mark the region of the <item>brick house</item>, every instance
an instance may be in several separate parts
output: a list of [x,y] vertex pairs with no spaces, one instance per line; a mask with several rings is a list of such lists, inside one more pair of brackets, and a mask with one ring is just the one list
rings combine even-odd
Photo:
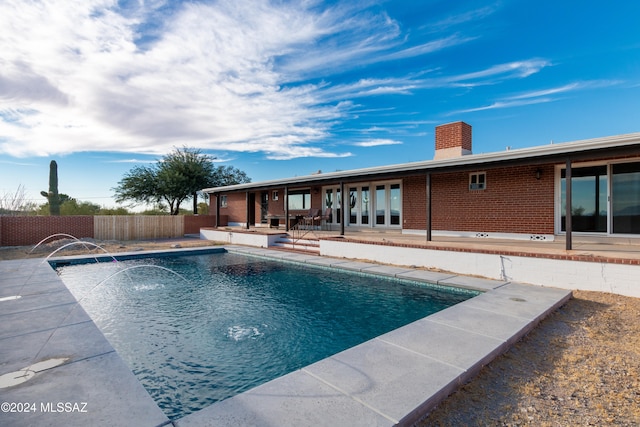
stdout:
[[226,215],[230,226],[257,227],[273,225],[274,218],[287,228],[291,223],[283,219],[306,214],[310,208],[332,209],[328,224],[341,232],[366,229],[394,230],[409,234],[424,234],[429,241],[435,235],[536,240],[552,240],[559,235],[565,235],[570,249],[572,232],[615,237],[640,237],[640,133],[601,138],[484,154],[472,154],[472,127],[462,121],[436,127],[434,160],[311,175],[202,190],[211,195],[211,210],[219,218]]

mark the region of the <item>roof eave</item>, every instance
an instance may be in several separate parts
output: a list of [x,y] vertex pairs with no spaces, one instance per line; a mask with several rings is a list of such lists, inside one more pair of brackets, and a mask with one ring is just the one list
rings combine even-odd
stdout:
[[554,144],[529,148],[509,150],[500,152],[480,154],[472,154],[454,158],[435,160],[429,160],[384,166],[323,173],[243,184],[203,189],[204,193],[215,193],[288,186],[316,184],[323,181],[333,181],[355,177],[362,177],[374,175],[382,175],[405,174],[416,171],[451,169],[482,164],[487,165],[514,162],[525,160],[557,158],[561,156],[569,157],[573,154],[628,147],[636,145],[640,148],[640,132],[622,135]]

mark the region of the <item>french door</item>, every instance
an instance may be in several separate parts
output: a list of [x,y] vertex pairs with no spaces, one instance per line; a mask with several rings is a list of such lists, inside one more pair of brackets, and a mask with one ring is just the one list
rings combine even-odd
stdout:
[[352,226],[373,227],[400,227],[401,223],[401,188],[400,183],[393,183],[383,182],[377,183],[373,183],[358,185],[353,185],[348,188],[348,225]]

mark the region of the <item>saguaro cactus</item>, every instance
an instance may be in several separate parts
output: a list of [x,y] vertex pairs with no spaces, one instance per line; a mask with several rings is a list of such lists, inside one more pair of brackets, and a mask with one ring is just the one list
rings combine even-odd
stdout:
[[49,186],[49,192],[42,191],[41,195],[48,199],[49,205],[50,215],[60,216],[60,199],[58,191],[58,185],[57,164],[55,160],[50,161]]

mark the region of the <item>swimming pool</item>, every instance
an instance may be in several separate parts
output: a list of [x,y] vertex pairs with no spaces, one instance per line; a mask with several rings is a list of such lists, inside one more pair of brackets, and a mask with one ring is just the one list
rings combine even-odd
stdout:
[[419,283],[361,274],[352,274],[327,268],[306,266],[229,253],[137,259],[114,263],[76,265],[57,268],[60,276],[169,418],[175,419],[336,353],[474,296],[477,292],[424,285]]

